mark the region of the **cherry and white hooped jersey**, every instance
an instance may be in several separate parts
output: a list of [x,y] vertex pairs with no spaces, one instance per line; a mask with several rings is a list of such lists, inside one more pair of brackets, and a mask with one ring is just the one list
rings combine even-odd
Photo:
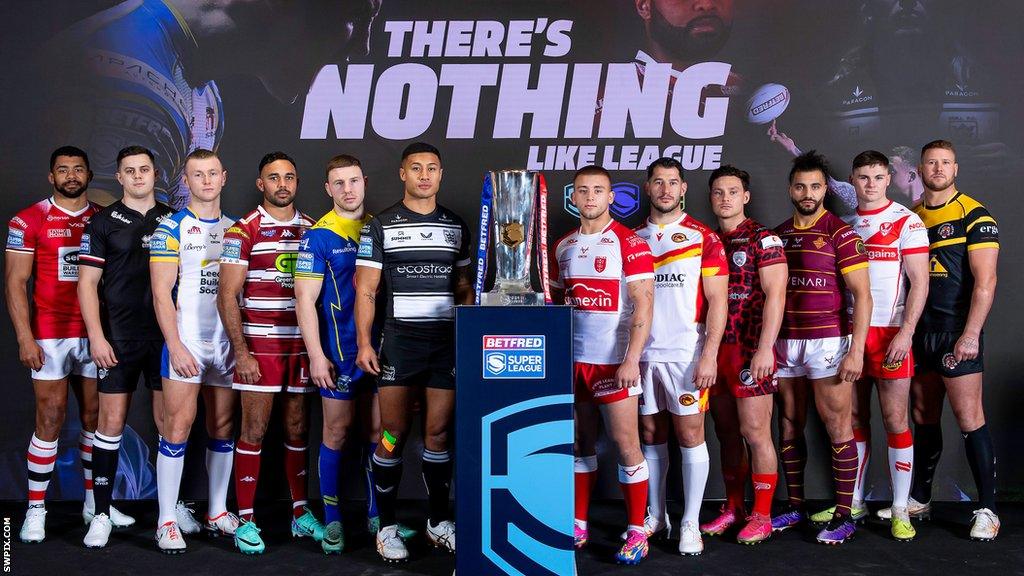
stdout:
[[574,361],[595,364],[616,364],[621,362],[627,349],[632,305],[628,294],[627,283],[640,280],[654,278],[653,261],[648,244],[627,227],[613,220],[600,233],[582,234],[578,229],[561,238],[554,246],[554,266],[552,271],[551,286],[565,291],[565,303],[574,306]]
[[846,221],[863,239],[869,260],[869,271],[873,308],[870,325],[876,327],[893,327],[902,325],[906,294],[906,277],[903,265],[903,255],[929,252],[929,243],[927,230],[920,217],[903,205],[891,201],[885,207],[872,211],[858,211],[845,217]]
[[703,341],[707,302],[703,290],[702,278],[708,276],[728,276],[729,270],[723,245],[716,232],[685,213],[678,221],[664,225],[653,224],[648,220],[644,226],[637,228],[636,233],[647,241],[653,256],[655,279],[654,316],[650,337],[642,355],[642,360],[666,362],[691,360]]

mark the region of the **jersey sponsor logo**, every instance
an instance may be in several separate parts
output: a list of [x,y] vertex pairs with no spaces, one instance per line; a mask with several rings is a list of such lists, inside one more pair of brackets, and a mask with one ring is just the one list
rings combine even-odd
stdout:
[[62,221],[69,220],[69,216],[60,214],[48,214],[46,221]]
[[150,243],[152,236],[151,234],[147,234],[142,237],[142,248],[147,249],[151,248],[150,247]]
[[364,234],[360,239],[357,257],[362,258],[368,258],[372,257],[373,251],[373,243],[372,238]]
[[774,247],[781,248],[785,247],[782,241],[777,235],[770,235],[762,238],[760,242],[763,249],[768,249]]
[[181,251],[202,251],[206,249],[206,245],[202,243],[198,243],[188,242],[181,247]]
[[940,237],[944,239],[951,237],[954,233],[954,228],[952,224],[948,223],[942,223],[938,228],[937,232]]
[[7,241],[7,247],[12,248],[20,248],[24,247],[24,231],[14,228],[9,228],[9,233]]
[[80,252],[88,254],[90,252],[91,244],[91,239],[90,234],[83,234],[80,240],[79,248]]
[[644,251],[628,254],[626,257],[626,263],[630,263],[636,260],[645,256],[651,256],[652,254],[650,250],[644,250]]
[[356,252],[356,246],[352,244],[349,244],[340,248],[334,248],[331,250],[331,254],[334,255],[345,253]]
[[241,259],[241,241],[237,239],[225,239],[222,253],[222,257],[226,259]]
[[733,253],[732,258],[733,263],[738,267],[744,266],[747,262],[748,256],[745,251],[737,251]]
[[[269,238],[274,236],[275,234],[275,230],[271,229],[266,229],[268,230],[261,230],[260,235],[261,233],[261,236]],[[233,230],[229,230],[230,233]]]
[[596,257],[594,260],[594,266],[595,270],[599,273],[603,272],[606,268],[607,262],[607,258],[602,256],[603,257]]
[[285,229],[281,231],[280,237],[283,238],[294,238],[295,236],[294,232],[288,229]]
[[631,236],[627,237],[627,241],[628,247],[633,248],[641,246],[647,246],[646,240],[641,237],[636,235]]
[[59,247],[58,252],[57,267],[58,265],[57,276],[58,281],[78,282],[78,266],[79,246],[73,247]]
[[444,277],[450,275],[453,269],[452,265],[423,264],[421,265],[404,265],[396,267],[396,271],[400,274],[411,276],[430,277]]
[[899,254],[898,250],[890,248],[874,247],[869,247],[867,250],[867,255],[870,261],[895,261],[899,259]]
[[23,228],[27,228],[28,226],[27,222],[18,216],[14,216],[11,221],[14,224]]
[[865,245],[859,237],[855,242],[855,246],[857,254],[863,255],[867,254],[867,250]]
[[600,312],[616,312],[619,307],[619,281],[610,279],[586,279],[571,282],[567,287],[565,298],[565,303],[576,307],[582,310]]
[[892,362],[884,362],[883,360],[882,366],[883,371],[890,371],[890,372],[899,370],[903,364],[903,360],[896,360]]
[[657,240],[660,241],[661,241],[664,235],[664,234],[660,232],[655,234]]
[[434,232],[429,232],[425,233],[420,231],[420,235],[421,239],[432,239],[433,233]]
[[827,284],[825,278],[819,277],[813,277],[813,278],[797,276],[790,276],[790,285],[793,287],[808,288],[826,288]]
[[526,336],[516,335],[504,336],[484,335],[482,348],[483,358],[483,379],[543,379],[545,375],[545,335],[532,335]]
[[68,238],[72,237],[72,231],[68,228],[64,228],[60,229],[48,229],[48,238]]
[[168,236],[166,232],[158,231],[151,237],[149,242],[151,251],[167,251],[167,242]]
[[687,235],[683,233],[675,233],[671,236],[671,240],[675,243],[685,243],[688,239]]
[[942,357],[941,362],[944,368],[948,370],[954,370],[959,363],[955,357],[953,353],[947,353]]
[[174,230],[178,227],[179,223],[170,216],[166,216],[166,221],[161,223],[162,226],[164,226],[170,230]]
[[619,391],[619,387],[617,386],[614,378],[603,378],[594,382],[591,386],[592,395],[597,398],[617,393]]
[[941,263],[936,256],[932,256],[929,262],[929,271],[931,277],[948,277],[948,271]]
[[396,369],[394,365],[381,364],[380,381],[386,381],[393,382],[396,378]]
[[998,229],[996,225],[985,225],[978,228],[979,233],[993,236],[998,235]]
[[682,273],[655,273],[655,283],[658,288],[680,288],[686,285],[686,275]]
[[697,402],[697,399],[691,394],[682,394],[679,398],[679,403],[683,406],[690,406]]
[[195,225],[193,225],[188,229],[187,233],[190,234],[202,234],[202,230],[199,226]]
[[314,261],[314,255],[308,252],[299,252],[295,268],[295,272],[303,272],[308,273],[313,271]]
[[294,274],[297,258],[298,258],[297,253],[293,253],[292,252],[280,254],[275,260],[275,268],[280,272],[290,275]]
[[122,222],[126,224],[130,224],[133,222],[129,218],[121,214],[114,209],[111,213],[111,218]]
[[614,245],[615,241],[610,238],[606,237],[602,237],[599,241],[598,244]]

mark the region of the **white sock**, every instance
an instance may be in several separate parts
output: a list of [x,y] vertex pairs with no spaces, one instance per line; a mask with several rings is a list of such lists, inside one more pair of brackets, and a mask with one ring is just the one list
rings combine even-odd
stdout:
[[208,443],[205,460],[209,484],[209,499],[207,517],[214,518],[227,510],[226,503],[228,490],[232,477],[232,470],[235,444],[231,439],[225,440],[210,438]]
[[157,458],[157,480],[159,511],[158,527],[168,522],[176,521],[175,509],[178,499],[181,477],[183,472],[185,449],[188,443],[174,444],[161,439]]
[[667,520],[666,497],[667,477],[669,465],[668,448],[667,443],[651,445],[642,444],[643,455],[647,462],[649,470],[648,508],[651,517],[663,522]]
[[854,487],[853,499],[853,503],[861,505],[864,501],[864,488],[867,470],[869,465],[871,452],[869,443],[867,439],[860,440],[855,438],[855,443],[858,459],[858,469]]
[[94,433],[83,430],[80,431],[79,442],[79,448],[80,456],[83,472],[85,492],[84,502],[86,509],[95,510],[95,503],[93,489],[92,450],[94,439]]
[[907,507],[912,482],[913,447],[911,434],[909,430],[899,434],[888,434],[888,461],[893,493],[893,507]]
[[698,523],[700,509],[710,468],[710,456],[705,442],[693,448],[680,447],[682,462],[682,472],[684,487],[684,509],[683,522],[689,522]]

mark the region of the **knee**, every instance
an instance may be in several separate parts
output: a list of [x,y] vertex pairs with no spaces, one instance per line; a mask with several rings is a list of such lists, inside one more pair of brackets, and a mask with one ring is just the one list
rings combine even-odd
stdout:
[[349,426],[342,423],[329,423],[325,421],[322,432],[323,436],[323,443],[332,449],[339,450],[346,444],[349,431]]
[[171,443],[178,444],[186,442],[190,434],[192,421],[183,418],[175,417],[165,419],[164,426],[165,439]]
[[785,437],[792,437],[803,433],[805,426],[805,419],[794,415],[784,415],[786,414],[780,416],[779,423],[781,434]]
[[67,406],[63,403],[55,401],[47,401],[37,404],[37,422],[39,427],[45,432],[59,433],[60,429],[63,425]]
[[697,427],[693,428],[686,428],[679,431],[677,435],[677,440],[682,447],[692,448],[701,445],[705,440],[703,427]]
[[883,415],[883,421],[887,433],[898,433],[908,429],[908,423],[906,413],[892,413]]
[[652,420],[642,418],[640,426],[640,434],[642,441],[645,445],[652,445],[664,443],[667,439],[664,433],[659,430],[657,424]]
[[96,430],[108,435],[119,435],[123,431],[124,423],[124,415],[107,412],[102,414],[98,419]]
[[438,427],[427,430],[424,440],[425,446],[432,450],[445,450],[448,446],[449,436],[447,427]]
[[612,442],[614,443],[619,453],[623,455],[636,454],[640,454],[639,437],[636,433],[622,432],[617,432],[611,438]]

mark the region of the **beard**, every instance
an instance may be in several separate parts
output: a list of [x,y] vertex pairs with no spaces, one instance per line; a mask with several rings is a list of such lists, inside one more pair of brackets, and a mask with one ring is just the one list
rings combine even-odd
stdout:
[[955,182],[955,179],[951,178],[946,181],[946,185],[941,187],[937,185],[932,183],[931,179],[927,178],[923,178],[922,181],[926,189],[933,192],[939,192],[944,191],[954,186]]
[[673,204],[666,207],[652,201],[651,205],[654,209],[662,214],[668,214],[672,212],[683,205],[683,200],[682,197],[679,201]]
[[809,216],[815,214],[818,210],[822,204],[823,200],[824,199],[815,201],[813,207],[809,209],[804,207],[802,203],[806,200],[792,200],[792,202],[799,214],[805,216]]
[[[723,47],[729,36],[730,29],[720,17],[712,15],[696,18],[683,27],[672,26],[652,3],[651,10],[651,37],[666,50],[681,59],[698,61],[711,57]],[[716,32],[696,34],[693,30],[696,24],[713,24],[717,28]]]
[[67,198],[73,199],[79,197],[87,191],[88,187],[88,181],[79,183],[80,185],[78,189],[71,191],[67,189],[68,182],[65,182],[60,185],[54,185],[55,192]]
[[279,198],[276,193],[270,195],[266,197],[266,200],[276,207],[281,208],[287,207],[293,204],[295,196],[294,194],[286,198]]

